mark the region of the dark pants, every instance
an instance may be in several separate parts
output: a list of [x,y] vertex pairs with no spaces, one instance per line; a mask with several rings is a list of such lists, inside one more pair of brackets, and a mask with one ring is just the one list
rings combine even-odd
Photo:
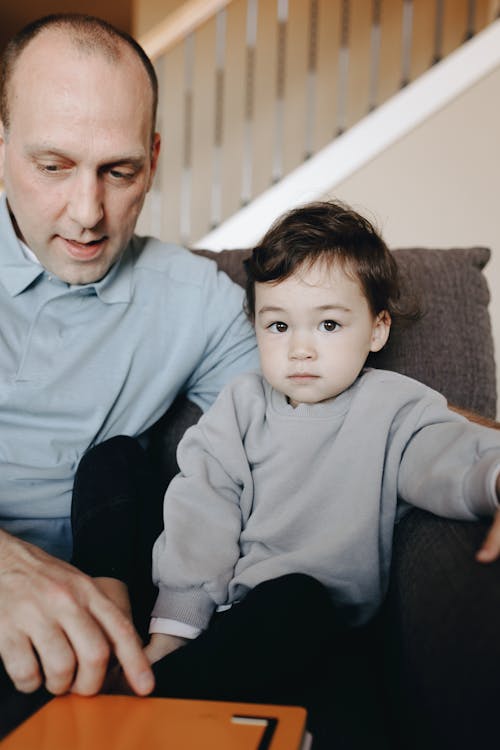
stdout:
[[[315,750],[354,747],[353,739],[360,734],[360,724],[345,708],[345,694],[351,691],[359,706],[369,690],[359,631],[348,631],[338,623],[335,611],[326,589],[311,577],[296,573],[262,583],[229,610],[214,615],[206,632],[154,665],[157,696],[301,705],[308,709],[309,725],[315,736]],[[128,583],[135,621],[140,633],[146,638],[148,620],[156,592],[151,583],[151,548],[162,527],[163,492],[158,487],[146,455],[135,441],[120,436],[100,445],[85,455],[78,470],[73,497],[72,521],[74,540],[74,563],[90,575],[114,576]],[[373,747],[378,747],[375,725],[365,713],[363,720]]]
[[[307,674],[308,648],[312,658],[325,662],[308,696],[286,694],[291,686],[285,684],[281,700],[310,701],[311,724],[315,735],[314,750],[363,750],[367,747],[396,750],[465,750],[496,739],[499,733],[493,722],[498,701],[497,676],[500,663],[500,563],[483,567],[474,562],[474,553],[486,530],[486,524],[444,521],[424,512],[412,511],[396,530],[390,595],[381,621],[345,634],[332,622],[330,644],[323,646],[323,634],[314,617],[298,624],[295,641],[292,621],[288,646],[280,653],[263,653],[271,641],[265,629],[272,624],[257,614],[277,605],[267,583],[250,594],[262,603],[249,615],[250,598],[225,614],[216,615],[208,632],[155,667],[159,690],[168,695],[170,680],[175,681],[175,695],[192,687],[191,694],[228,697],[228,685],[245,701],[253,697],[250,680],[257,680],[260,691],[276,688],[266,682],[274,671],[286,670],[299,659]],[[137,626],[144,635],[155,593],[150,581],[150,547],[163,525],[161,516],[163,488],[159,486],[143,452],[135,442],[118,438],[111,449],[124,459],[114,468],[107,455],[109,442],[84,457],[77,476],[75,499],[76,562],[91,574],[112,574],[129,580]],[[0,736],[49,698],[44,688],[29,696],[16,693],[0,668]],[[269,582],[281,588],[282,626],[287,625],[296,604],[286,582]],[[311,580],[300,577],[291,582],[304,590],[299,596],[312,598],[320,608],[322,597]],[[257,637],[250,643],[237,635],[244,624]],[[206,641],[207,667],[202,670],[196,650],[203,648]],[[217,658],[217,650],[227,649],[228,658],[224,666]],[[112,538],[123,549],[117,556],[108,545]],[[385,723],[385,713],[390,695],[389,721]],[[260,648],[261,662],[250,658]],[[384,672],[389,678],[386,685],[381,677]],[[376,628],[381,623],[383,640]],[[318,632],[318,643],[310,644]]]

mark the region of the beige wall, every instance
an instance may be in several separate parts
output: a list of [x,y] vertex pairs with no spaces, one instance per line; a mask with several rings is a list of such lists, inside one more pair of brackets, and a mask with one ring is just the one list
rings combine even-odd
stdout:
[[184,4],[185,0],[132,0],[133,12],[132,10],[133,20],[133,32],[136,37],[139,37],[159,23],[163,21],[168,14],[175,10],[180,6]]
[[420,245],[439,247],[484,245],[492,248],[492,257],[485,271],[492,296],[490,307],[497,363],[497,393],[500,401],[500,104],[500,69],[498,69],[345,181],[335,189],[335,196],[350,203],[376,220],[390,246],[395,247]]

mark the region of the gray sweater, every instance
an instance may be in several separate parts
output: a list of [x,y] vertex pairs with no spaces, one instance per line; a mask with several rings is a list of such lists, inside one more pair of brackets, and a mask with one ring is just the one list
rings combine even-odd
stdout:
[[471,423],[448,409],[444,397],[415,380],[388,371],[366,370],[349,389],[331,401],[294,408],[258,374],[245,374],[226,386],[211,409],[185,435],[178,448],[179,473],[166,492],[164,512],[165,529],[153,548],[153,576],[160,590],[153,614],[205,629],[215,607],[236,602],[258,583],[291,572],[309,573],[327,586],[346,623],[360,625],[374,614],[387,588],[394,522],[411,504],[446,517],[472,520],[493,514],[497,507],[495,481],[500,468],[500,432]]

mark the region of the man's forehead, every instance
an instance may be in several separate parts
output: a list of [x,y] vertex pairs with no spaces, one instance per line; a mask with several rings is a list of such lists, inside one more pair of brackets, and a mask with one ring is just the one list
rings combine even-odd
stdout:
[[[74,30],[67,31],[56,27],[43,30],[27,44],[15,64],[10,81],[9,91],[10,107],[15,106],[15,101],[22,93],[24,89],[30,89],[30,96],[34,96],[52,86],[55,95],[63,93],[63,85],[69,92],[78,90],[79,81],[88,81],[83,90],[97,95],[98,84],[107,76],[111,86],[127,93],[131,100],[142,101],[149,110],[153,94],[147,74],[141,61],[127,45],[119,39],[111,47],[99,45],[83,44],[81,39],[77,39]],[[115,92],[111,89],[109,95],[111,99]],[[96,82],[94,90],[92,81]]]
[[[129,51],[124,43],[119,40],[115,43],[98,44],[92,43],[90,37],[86,42],[85,37],[79,37],[74,29],[52,28],[42,29],[33,39],[31,39],[20,54],[14,69],[14,74],[24,72],[24,68],[30,68],[34,65],[59,63],[61,58],[68,60],[77,60],[81,58],[84,62],[90,58],[97,58],[110,64],[123,63],[121,64],[135,63],[133,56]],[[140,61],[136,60],[140,69]]]

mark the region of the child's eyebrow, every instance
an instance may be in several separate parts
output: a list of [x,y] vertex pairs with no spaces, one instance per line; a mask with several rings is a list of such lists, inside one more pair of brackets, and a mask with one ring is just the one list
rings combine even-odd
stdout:
[[257,311],[259,315],[271,312],[271,313],[284,312],[285,312],[284,308],[283,308],[276,306],[264,306]]
[[315,308],[316,310],[321,311],[330,311],[328,310],[336,311],[351,312],[351,308],[341,304],[331,303],[333,304],[329,304],[321,305]]
[[[341,304],[329,303],[330,304],[320,305],[312,309],[322,312],[333,311],[352,312],[351,308]],[[283,313],[287,311],[285,309],[278,306],[264,306],[258,310],[258,315],[269,313]]]

